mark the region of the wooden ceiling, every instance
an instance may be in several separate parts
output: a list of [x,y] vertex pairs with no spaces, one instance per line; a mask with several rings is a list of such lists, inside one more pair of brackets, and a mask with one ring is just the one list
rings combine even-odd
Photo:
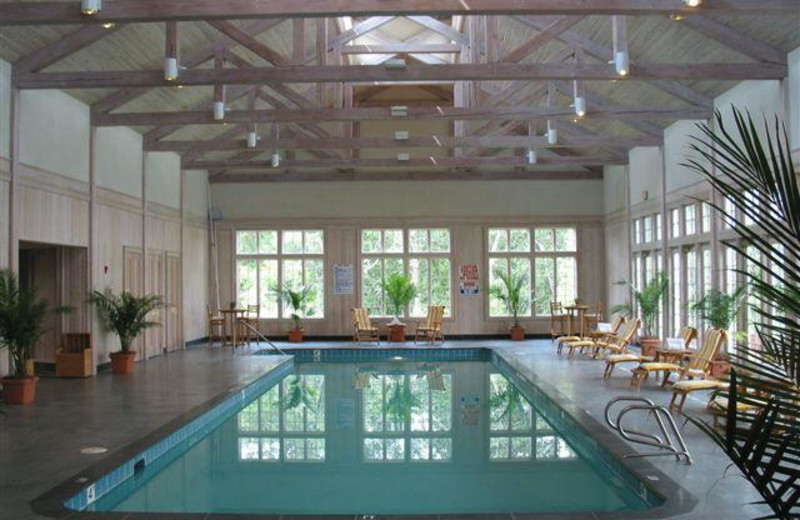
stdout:
[[[800,11],[796,0],[706,0],[698,7],[689,7],[681,0],[377,0],[342,2],[334,0],[206,0],[105,0],[96,16],[81,15],[79,2],[0,1],[0,57],[14,64],[14,85],[24,89],[61,88],[91,106],[94,126],[130,125],[144,134],[146,150],[180,152],[185,167],[209,169],[215,182],[385,179],[444,179],[597,178],[605,165],[625,164],[628,148],[662,143],[663,128],[679,119],[708,119],[715,97],[742,79],[775,79],[787,76],[786,53],[800,45]],[[621,77],[611,63],[615,50],[629,51],[629,74]],[[164,58],[176,54],[182,67],[175,81],[164,80]],[[587,115],[578,118],[572,105],[575,84],[586,98]],[[213,119],[213,101],[225,100],[225,119]],[[559,131],[557,143],[551,145],[544,136],[548,123]],[[260,138],[254,150],[246,147],[246,133],[256,131]],[[392,116],[392,106],[406,106],[406,116]],[[529,164],[527,150],[537,150],[536,164]],[[396,131],[408,131],[408,140],[395,140]],[[281,157],[279,167],[270,165],[276,151]]]

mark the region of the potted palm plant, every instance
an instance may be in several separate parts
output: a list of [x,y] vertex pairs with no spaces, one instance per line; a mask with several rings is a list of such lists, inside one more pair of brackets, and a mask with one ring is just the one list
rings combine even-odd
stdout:
[[0,273],[0,348],[9,349],[12,365],[12,374],[2,379],[3,395],[6,404],[29,404],[35,400],[36,385],[38,378],[29,373],[28,366],[32,357],[33,349],[45,331],[45,321],[49,313],[66,311],[66,308],[51,308],[47,301],[38,297],[38,291],[34,288],[30,289],[22,288],[16,275],[11,270],[3,269]]
[[499,269],[494,271],[494,276],[499,282],[490,287],[490,295],[498,300],[502,303],[506,310],[513,318],[513,324],[510,329],[511,339],[514,341],[521,341],[525,339],[525,328],[519,323],[519,316],[527,312],[530,306],[530,299],[525,290],[527,280],[524,275],[504,271]]
[[629,285],[633,294],[634,306],[628,303],[614,307],[611,312],[626,312],[632,316],[638,310],[642,320],[643,333],[639,338],[639,343],[643,356],[654,356],[656,350],[662,342],[657,333],[657,322],[659,314],[659,307],[668,291],[669,283],[665,273],[659,271],[641,290],[631,283],[626,281],[617,282],[620,284]]
[[[699,317],[712,327],[721,330],[729,330],[736,321],[738,315],[744,304],[747,294],[747,286],[741,286],[731,294],[716,290],[712,290],[700,300],[692,305],[692,309],[696,311]],[[719,352],[716,359],[711,362],[711,375],[717,378],[723,377],[729,371],[730,365],[727,360],[727,354]]]
[[90,298],[90,302],[94,304],[101,319],[109,330],[115,333],[119,338],[121,350],[110,354],[113,374],[129,374],[133,372],[136,353],[130,349],[133,341],[147,329],[161,324],[148,319],[149,314],[163,306],[163,301],[160,296],[152,295],[136,296],[124,290],[120,295],[115,295],[112,291],[108,290],[104,292],[94,291]]
[[291,307],[292,311],[290,318],[292,323],[292,327],[288,332],[289,341],[293,343],[300,343],[303,341],[304,329],[302,326],[302,316],[309,316],[313,314],[313,310],[309,307],[308,302],[313,296],[313,290],[308,286],[301,286],[297,289],[287,283],[282,286],[276,285],[272,289],[283,303]]
[[388,310],[392,313],[393,319],[389,325],[389,342],[405,342],[405,324],[400,320],[400,316],[404,313],[406,306],[417,296],[417,288],[408,275],[397,273],[390,274],[382,285],[387,301]]

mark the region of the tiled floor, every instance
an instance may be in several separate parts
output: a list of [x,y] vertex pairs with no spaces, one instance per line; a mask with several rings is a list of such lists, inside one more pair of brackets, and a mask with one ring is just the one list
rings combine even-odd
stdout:
[[[26,407],[5,407],[6,417],[0,416],[0,519],[23,519],[41,518],[31,513],[29,503],[35,497],[74,475],[103,456],[80,454],[81,448],[99,446],[113,450],[142,437],[172,419],[231,387],[254,379],[279,361],[273,356],[249,356],[255,347],[235,353],[198,347],[138,364],[134,376],[123,377],[104,374],[88,380],[41,379],[37,404]],[[602,380],[602,362],[585,359],[568,360],[557,356],[549,341],[528,341],[520,343],[494,340],[450,342],[445,347],[492,347],[515,359],[515,364],[551,385],[601,421],[604,405],[612,396],[638,394],[652,399],[658,403],[667,403],[670,393],[652,384],[644,384],[641,393],[629,389],[629,372],[620,371],[610,380]],[[683,432],[696,463],[689,467],[669,457],[656,457],[649,460],[696,496],[700,502],[693,512],[679,518],[726,519],[752,518],[766,513],[765,509],[748,505],[759,497],[733,468],[725,473],[728,463],[721,451],[692,425],[686,425]],[[686,413],[705,415],[702,395],[687,401]],[[348,343],[303,343],[302,348],[353,347]],[[279,348],[289,350],[294,346],[279,342]],[[654,426],[644,423],[641,428]]]

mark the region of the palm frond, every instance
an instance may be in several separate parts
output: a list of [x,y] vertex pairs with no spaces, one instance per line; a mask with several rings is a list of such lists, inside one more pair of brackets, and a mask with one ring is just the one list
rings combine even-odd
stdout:
[[129,350],[134,340],[146,329],[160,325],[160,323],[149,319],[150,313],[163,307],[163,297],[155,295],[146,295],[138,297],[129,292],[125,291],[118,295],[114,294],[110,289],[104,292],[94,291],[89,300],[95,307],[99,316],[109,330],[115,333],[119,338],[122,352]]

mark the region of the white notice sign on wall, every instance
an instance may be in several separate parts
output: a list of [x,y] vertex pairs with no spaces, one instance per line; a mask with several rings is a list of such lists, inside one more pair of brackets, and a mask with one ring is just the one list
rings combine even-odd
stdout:
[[354,270],[352,264],[336,264],[333,269],[333,294],[338,295],[349,295],[354,293]]

